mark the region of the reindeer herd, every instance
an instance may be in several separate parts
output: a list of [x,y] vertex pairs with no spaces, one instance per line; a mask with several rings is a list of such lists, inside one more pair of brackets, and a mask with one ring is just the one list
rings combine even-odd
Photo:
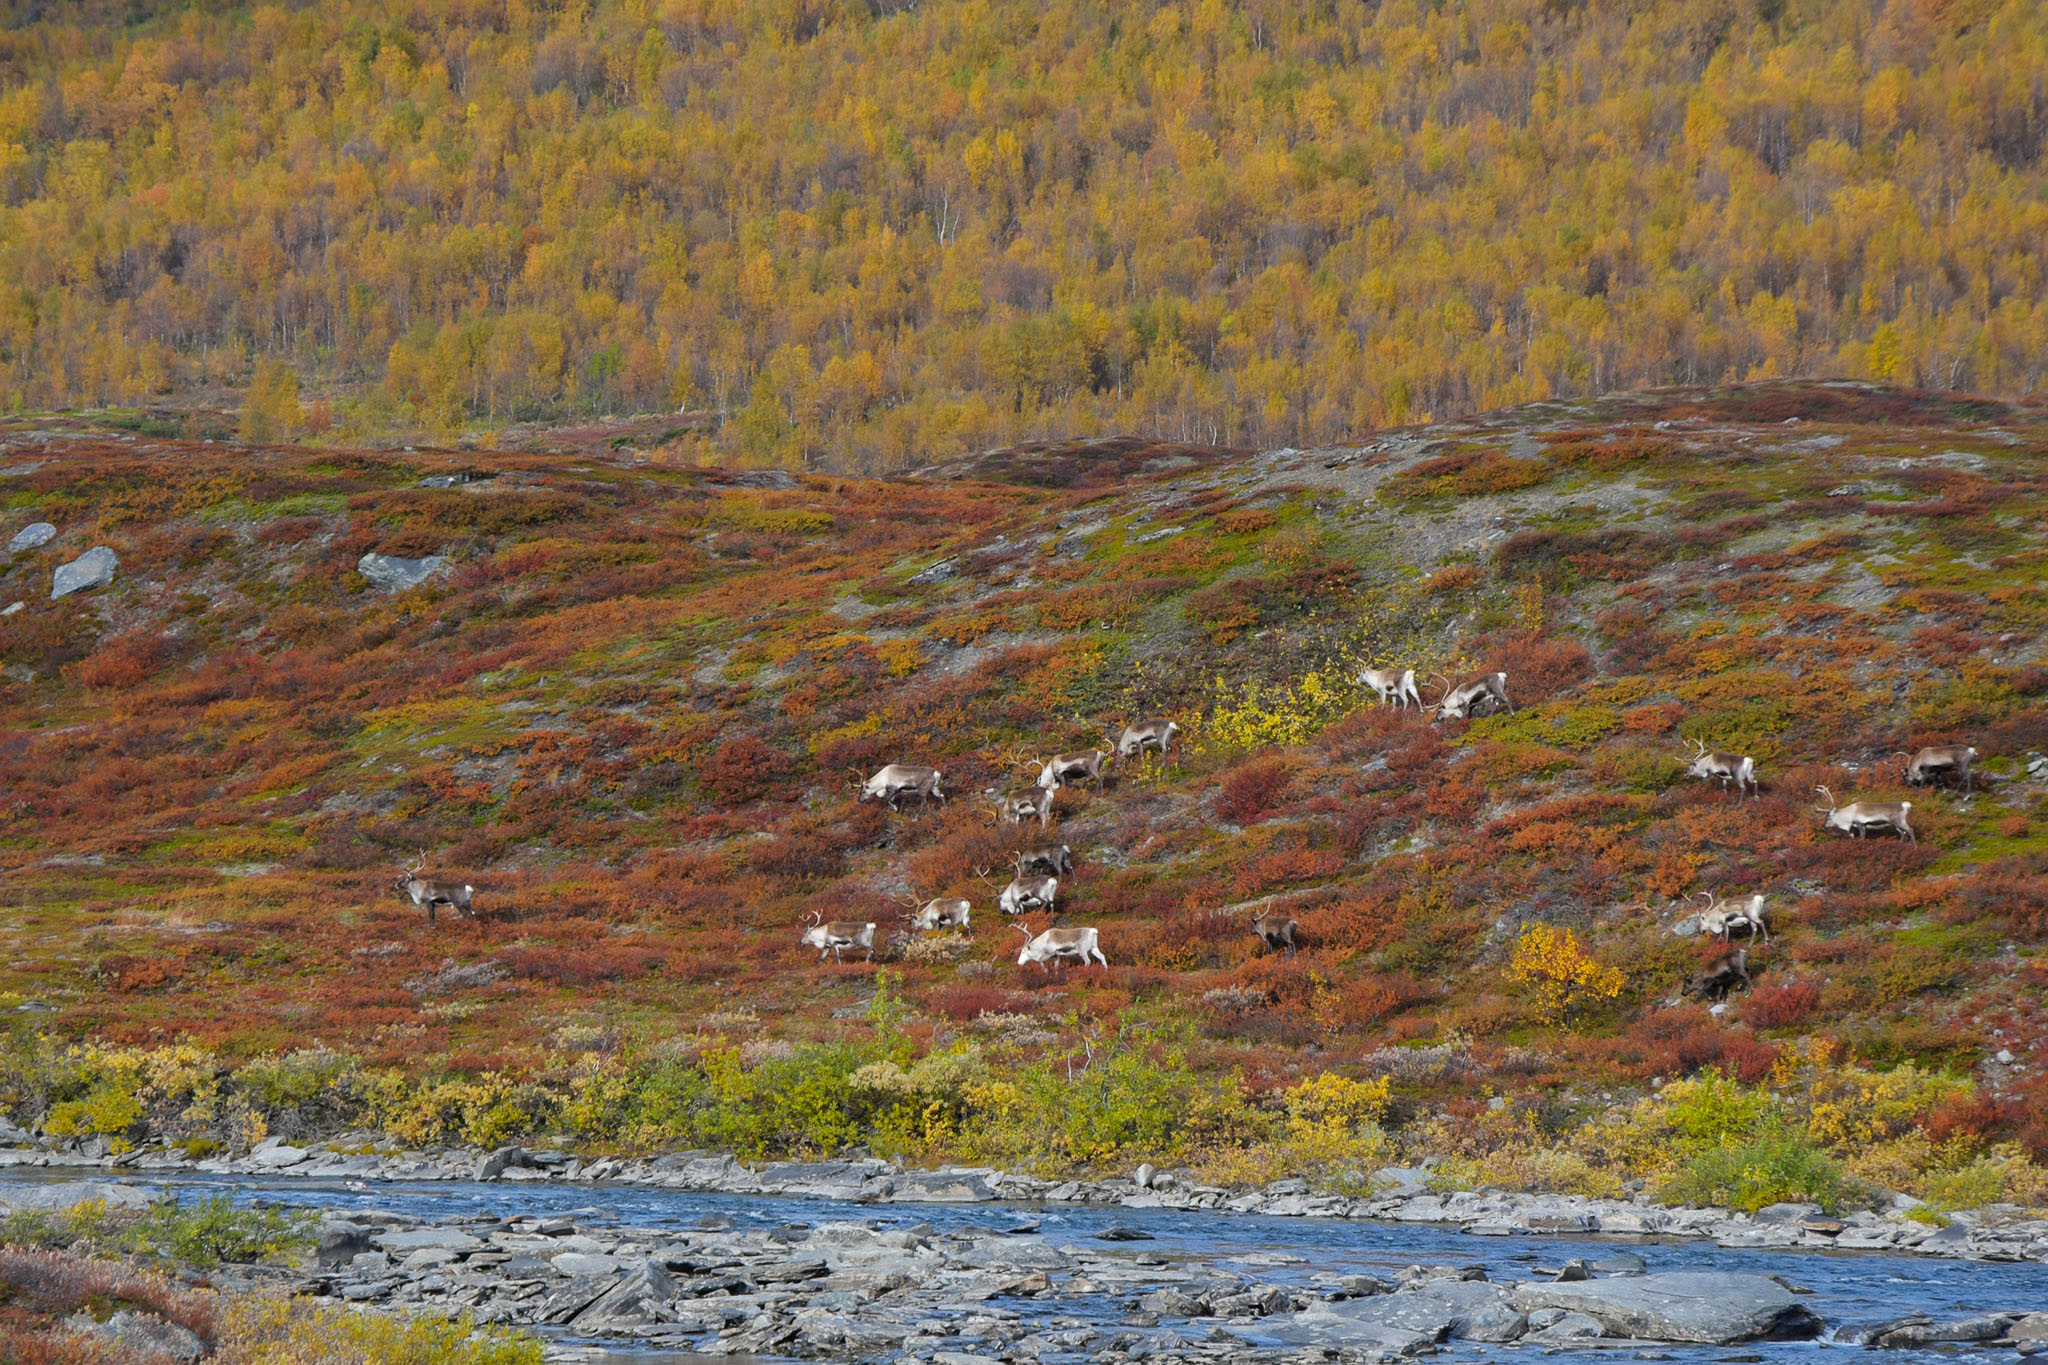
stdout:
[[[1008,884],[999,886],[986,866],[974,869],[1023,940],[1016,960],[1020,967],[1062,960],[1107,965],[1097,927],[1061,927],[1060,878],[1073,875],[1073,850],[1065,844],[1047,841],[1019,848]],[[1028,789],[984,792],[987,816],[998,825],[1020,826],[1035,821],[1042,836],[1052,829],[1057,792],[1086,783],[1103,790],[1106,765],[1166,756],[1182,727],[1170,719],[1152,718],[1126,724],[1108,747],[1042,757],[1012,754],[1011,764],[1037,774]],[[1719,999],[1734,987],[1751,985],[1747,950],[1732,945],[1737,934],[1757,943],[1770,942],[1765,895],[1754,892],[1739,904],[1703,891],[1704,905],[1693,917],[1699,932],[1719,938],[1725,949],[1685,981],[1681,995]],[[1425,705],[1415,669],[1366,668],[1356,678],[1384,706],[1435,711],[1432,724],[1514,712],[1507,691],[1507,673],[1498,670],[1458,685],[1436,674],[1444,689],[1433,704]],[[869,777],[848,776],[861,802],[878,801],[897,813],[913,797],[919,809],[947,802],[943,773],[932,766],[891,762]],[[1886,834],[1917,844],[1909,801],[1838,803],[1830,789],[1820,785],[1822,828],[1860,839]],[[1756,764],[1751,756],[1714,751],[1701,739],[1686,739],[1692,751],[1680,755],[1686,777],[1718,784],[1736,800],[1761,798]],[[1957,782],[1972,794],[1978,749],[1944,744],[1906,755],[1905,779],[1910,786]],[[814,911],[803,927],[800,944],[841,961],[846,950],[860,949],[873,961],[877,921],[826,921]],[[474,887],[423,876],[424,854],[403,870],[394,889],[434,919],[437,906],[448,906],[469,918]],[[899,895],[913,933],[969,929],[973,905],[967,898],[925,898]],[[1293,953],[1299,945],[1298,921],[1272,912],[1270,905],[1248,927],[1269,951]],[[1056,926],[1035,932],[1024,916],[1043,912]]]

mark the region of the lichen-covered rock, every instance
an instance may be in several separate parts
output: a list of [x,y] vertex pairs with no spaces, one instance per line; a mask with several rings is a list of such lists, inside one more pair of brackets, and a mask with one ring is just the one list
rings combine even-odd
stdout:
[[58,532],[53,524],[45,522],[36,522],[22,528],[10,539],[7,548],[9,554],[14,554],[39,547],[53,538]]
[[58,567],[53,576],[52,601],[75,592],[108,586],[113,582],[119,563],[117,554],[107,546],[95,546],[77,558]]
[[356,569],[374,587],[383,592],[399,592],[418,586],[446,566],[446,557],[437,555],[420,558],[389,556],[372,552],[362,555]]

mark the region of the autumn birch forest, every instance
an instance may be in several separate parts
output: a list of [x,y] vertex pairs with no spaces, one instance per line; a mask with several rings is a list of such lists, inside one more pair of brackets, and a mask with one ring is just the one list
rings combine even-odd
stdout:
[[164,412],[191,436],[222,414],[253,441],[496,440],[509,425],[675,413],[661,440],[675,458],[883,473],[1023,440],[1117,433],[1218,445],[1300,446],[1539,398],[1819,374],[2023,398],[2044,385],[2048,8],[2023,0],[1512,0],[1137,3],[1052,0],[606,0],[555,5],[472,0],[357,0],[277,5],[10,1],[0,33],[0,404],[17,412],[106,406]]

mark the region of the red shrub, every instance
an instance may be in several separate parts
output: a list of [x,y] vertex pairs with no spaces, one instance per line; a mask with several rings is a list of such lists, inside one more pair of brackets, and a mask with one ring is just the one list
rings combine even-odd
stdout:
[[1301,849],[1284,849],[1266,853],[1254,858],[1238,869],[1234,884],[1235,893],[1241,897],[1252,897],[1277,887],[1332,877],[1342,870],[1344,859],[1335,850]]
[[1791,980],[1784,983],[1757,987],[1743,1005],[1742,1012],[1744,1019],[1757,1028],[1774,1029],[1791,1027],[1807,1019],[1820,1007],[1821,993],[1818,984],[1805,980]]
[[1974,1148],[2013,1135],[2025,1126],[2028,1108],[2021,1100],[1979,1094],[1967,1100],[1958,1100],[1936,1110],[1925,1120],[1924,1129],[1933,1141],[1941,1145],[1962,1139]]
[[1508,673],[1508,694],[1518,704],[1548,701],[1592,674],[1592,659],[1585,647],[1576,641],[1522,637],[1497,646],[1487,652],[1491,668]]
[[542,981],[557,985],[580,987],[593,985],[603,981],[644,976],[666,963],[667,953],[658,950],[636,946],[606,948],[583,952],[544,948],[506,950],[499,956],[514,977]]
[[985,1013],[1014,1013],[1027,1010],[1032,998],[999,987],[967,984],[950,987],[939,993],[933,1003],[941,1014],[956,1022],[971,1022]]
[[1770,1075],[1781,1054],[1781,1050],[1745,1032],[1726,1032],[1721,1035],[1719,1064],[1723,1071],[1746,1084],[1759,1084]]
[[124,689],[136,686],[170,662],[173,654],[173,642],[159,632],[138,631],[109,641],[100,650],[67,669],[74,680],[87,687],[105,689]]
[[791,759],[754,736],[742,735],[721,745],[699,764],[698,778],[705,790],[724,804],[737,805],[759,798],[792,770]]
[[1223,820],[1240,825],[1254,823],[1278,807],[1292,781],[1291,770],[1282,759],[1267,757],[1253,759],[1239,765],[1226,774],[1216,802],[1217,815]]

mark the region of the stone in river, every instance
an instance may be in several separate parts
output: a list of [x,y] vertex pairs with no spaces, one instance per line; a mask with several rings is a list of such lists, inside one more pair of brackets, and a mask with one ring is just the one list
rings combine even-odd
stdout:
[[1609,1335],[1651,1340],[1728,1344],[1757,1340],[1803,1340],[1820,1334],[1821,1321],[1777,1281],[1758,1274],[1689,1271],[1570,1283],[1523,1284],[1513,1291],[1514,1306],[1525,1313],[1549,1307],[1583,1312],[1600,1321]]

